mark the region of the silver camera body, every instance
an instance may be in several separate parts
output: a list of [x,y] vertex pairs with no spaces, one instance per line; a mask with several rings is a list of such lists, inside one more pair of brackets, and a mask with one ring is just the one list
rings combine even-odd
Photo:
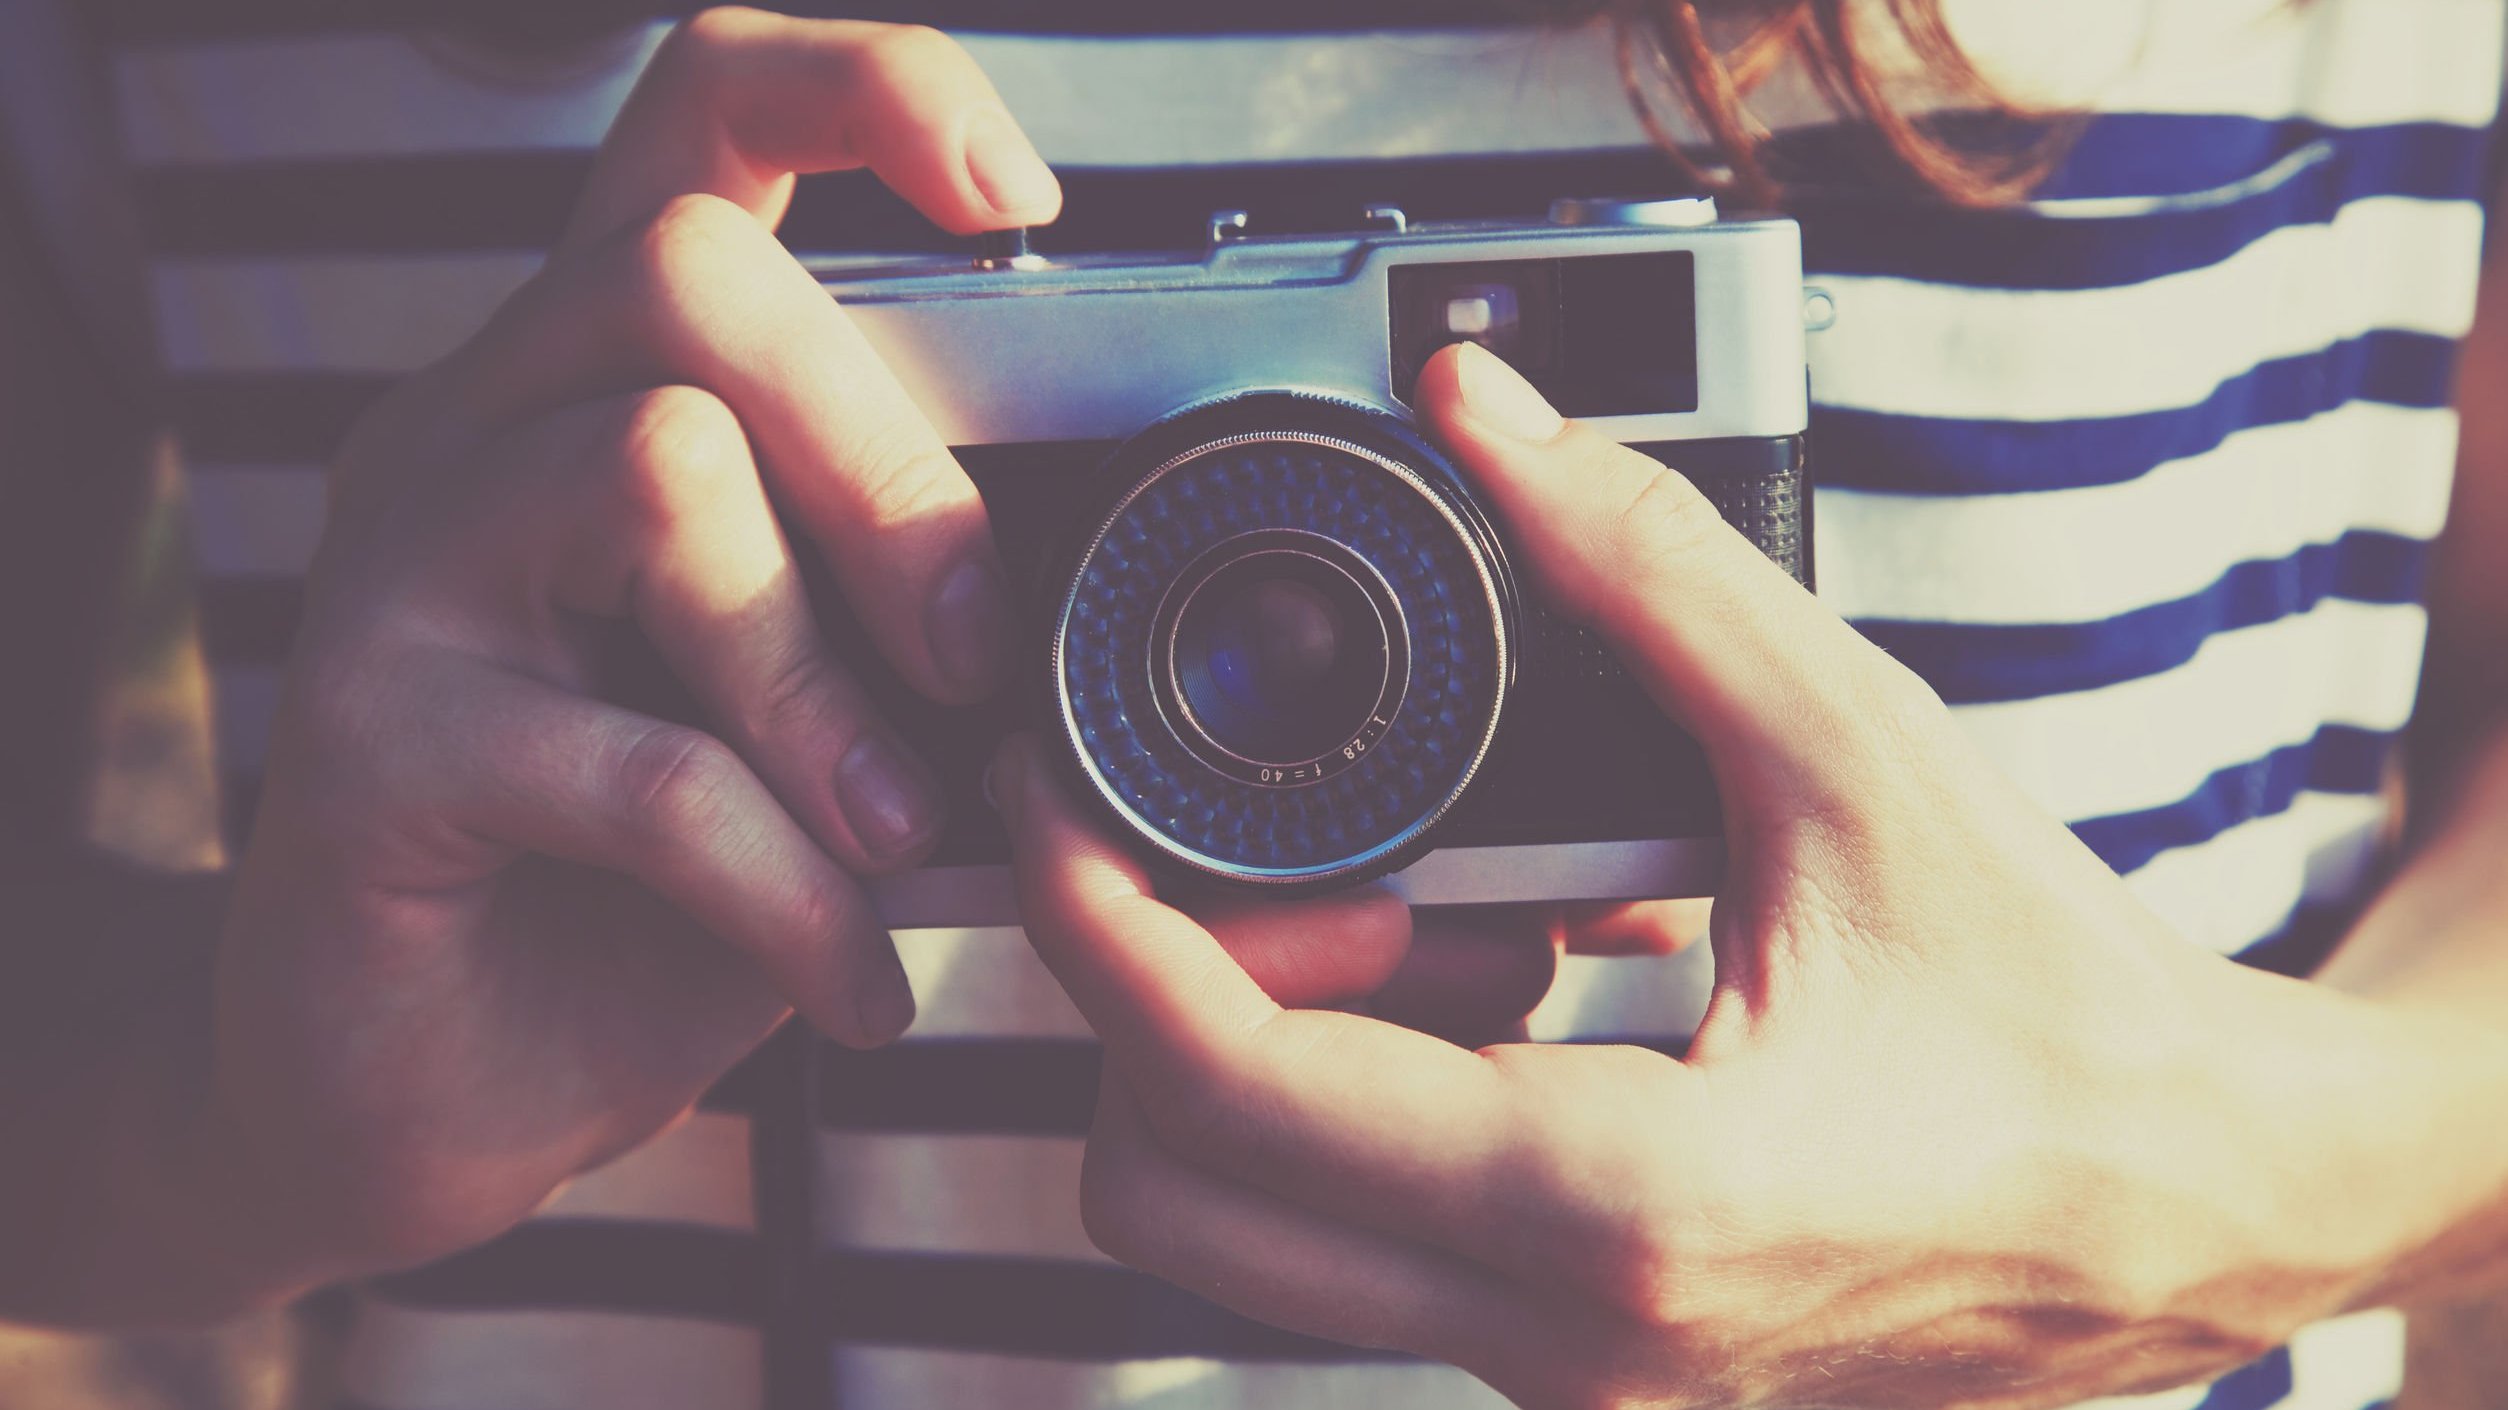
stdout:
[[1547,222],[1414,224],[1381,207],[1334,235],[1249,236],[1242,213],[1221,212],[1201,252],[1044,258],[1008,237],[974,260],[812,261],[813,269],[953,448],[985,496],[1015,592],[1034,595],[1030,666],[1006,698],[964,710],[937,710],[885,674],[835,592],[813,584],[824,626],[866,674],[872,695],[944,778],[952,821],[930,864],[873,885],[884,918],[896,928],[1016,923],[1004,836],[981,795],[981,773],[1005,730],[1034,728],[1061,742],[1073,788],[1165,871],[1222,885],[1296,891],[1383,877],[1420,905],[1706,895],[1723,871],[1717,801],[1702,758],[1587,633],[1549,619],[1514,583],[1502,536],[1434,446],[1410,428],[1410,383],[1434,348],[1468,338],[1514,363],[1564,412],[1687,473],[1771,556],[1809,584],[1805,304],[1798,228],[1784,219],[1720,220],[1707,200],[1560,201]]

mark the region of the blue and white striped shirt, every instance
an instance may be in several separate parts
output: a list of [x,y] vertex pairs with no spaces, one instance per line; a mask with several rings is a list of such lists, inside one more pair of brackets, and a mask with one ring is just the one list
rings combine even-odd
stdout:
[[[2381,775],[2412,705],[2423,632],[2422,570],[2452,478],[2452,364],[2471,312],[2504,34],[2500,0],[1967,1],[1952,18],[2008,89],[2092,113],[2052,180],[2026,205],[1980,212],[1917,199],[1874,179],[1806,86],[1780,76],[1759,104],[1801,186],[1808,266],[1841,313],[1813,342],[1819,585],[1829,603],[1931,680],[1990,753],[2195,945],[2300,969],[2377,879],[2388,818]],[[371,1288],[344,1373],[350,1399],[383,1410],[760,1404],[770,1378],[859,1406],[1458,1406],[1493,1399],[1461,1375],[1269,1331],[1104,1261],[1078,1228],[1075,1191],[1096,1066],[1087,1031],[1013,931],[902,936],[923,1016],[893,1051],[821,1054],[814,1083],[770,1060],[751,1065],[671,1134],[567,1189],[542,1216],[493,1245]],[[249,800],[322,502],[321,467],[354,414],[390,379],[453,347],[536,266],[660,24],[527,61],[428,33],[426,0],[111,0],[121,115],[149,236],[162,351],[175,377],[223,754],[234,795]],[[832,1],[785,8],[937,23],[960,33],[1065,178],[1068,210],[1047,248],[1194,244],[1210,209],[1244,206],[1294,221],[1390,200],[1420,217],[1532,214],[1558,194],[1667,189],[1678,180],[1629,108],[1602,28],[1530,29],[1503,3],[1275,0],[1253,15],[1126,0],[937,0],[915,5]],[[2400,1323],[2378,1314],[2328,1325],[2225,1382],[2149,1401],[2208,1410],[2357,1410],[2394,1392]],[[1695,965],[1570,962],[1535,1035],[1678,1035],[1696,1011]],[[858,173],[805,181],[784,235],[800,249],[933,249],[941,237]],[[799,1308],[769,1292],[800,1247]]]

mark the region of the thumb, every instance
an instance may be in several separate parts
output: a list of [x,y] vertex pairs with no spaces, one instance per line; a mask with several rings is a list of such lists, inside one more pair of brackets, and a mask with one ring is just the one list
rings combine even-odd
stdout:
[[1650,457],[1561,417],[1511,367],[1475,344],[1441,350],[1418,379],[1416,406],[1502,520],[1519,561],[1549,609],[1599,631],[1655,700],[1704,745],[1731,809],[1758,818],[1857,811],[1906,766],[1907,746],[1943,714],[1938,699],[1911,673],[1862,638],[1741,535],[1687,479]]

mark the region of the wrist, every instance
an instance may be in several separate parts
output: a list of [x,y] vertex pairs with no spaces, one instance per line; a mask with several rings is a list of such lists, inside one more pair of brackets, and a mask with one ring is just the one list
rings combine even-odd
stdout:
[[2285,1277],[2319,1315],[2443,1296],[2476,1272],[2473,1255],[2508,1236],[2501,1192],[2508,1189],[2508,1125],[2498,1120],[2502,1092],[2508,1092],[2508,1035],[2454,1018],[2397,1010],[2304,982],[2230,965],[2219,978],[2221,1022],[2210,1045],[2220,1131],[2262,1218],[2253,1268]]

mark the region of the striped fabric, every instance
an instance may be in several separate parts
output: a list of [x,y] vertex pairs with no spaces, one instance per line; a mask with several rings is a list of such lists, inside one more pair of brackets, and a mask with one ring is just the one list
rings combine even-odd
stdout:
[[[1842,314],[1813,344],[1819,576],[1827,600],[1934,682],[1982,744],[2196,945],[2297,967],[2377,874],[2387,755],[2413,704],[2426,547],[2443,520],[2455,432],[2449,385],[2479,263],[2479,186],[2501,78],[2499,0],[1967,1],[1953,13],[2008,84],[2097,111],[2041,198],[2017,210],[1958,211],[1888,193],[1856,166],[1857,143],[1782,81],[1768,102],[1789,162],[1818,179],[1802,204],[1809,265]],[[377,1410],[484,1410],[838,1403],[854,1406],[1454,1407],[1494,1402],[1467,1377],[1263,1329],[1102,1260],[1076,1226],[1075,1187],[1097,1061],[1086,1030],[1013,931],[903,936],[923,1015],[905,1043],[878,1055],[822,1051],[814,1073],[761,1060],[672,1133],[565,1191],[542,1216],[494,1245],[373,1287],[344,1374],[350,1400]],[[537,264],[661,24],[637,26],[543,64],[490,55],[428,32],[429,0],[105,0],[184,443],[226,768],[248,802],[323,505],[319,468],[359,410],[393,377],[459,343]],[[818,0],[789,9],[935,22],[961,33],[1065,177],[1069,210],[1044,249],[1190,245],[1217,207],[1318,224],[1388,200],[1421,217],[1526,214],[1558,194],[1664,189],[1674,178],[1628,110],[1601,30],[1525,30],[1505,0],[1275,0],[1245,8],[1127,0]],[[2400,1324],[2377,1314],[2324,1326],[2218,1385],[2132,1403],[2179,1410],[2357,1410],[2394,1392]],[[1702,998],[1694,963],[1572,962],[1536,1033],[1679,1043]],[[785,235],[805,249],[939,249],[942,239],[864,177],[805,181]]]

